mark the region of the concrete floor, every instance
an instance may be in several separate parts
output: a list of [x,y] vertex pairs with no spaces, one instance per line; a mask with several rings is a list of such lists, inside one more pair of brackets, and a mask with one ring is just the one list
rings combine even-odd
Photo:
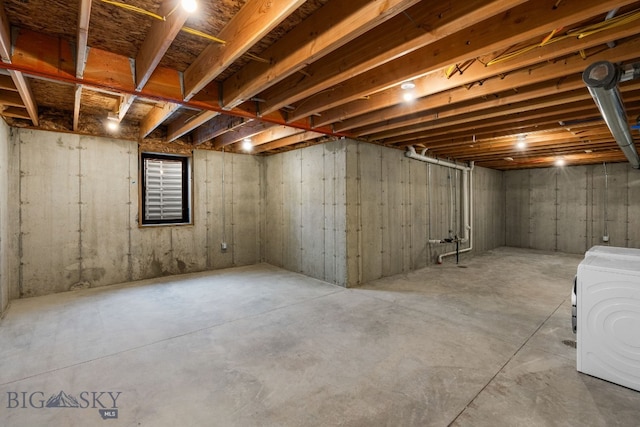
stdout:
[[[357,289],[344,289],[264,264],[255,266],[64,293],[15,301],[0,324],[0,425],[5,426],[264,426],[507,426],[553,425],[562,426],[637,426],[640,418],[640,393],[575,372],[574,336],[570,329],[570,287],[580,257],[504,248],[464,259],[459,268],[450,259],[443,265],[377,281]],[[53,404],[79,407],[43,408],[50,396],[66,393]]]

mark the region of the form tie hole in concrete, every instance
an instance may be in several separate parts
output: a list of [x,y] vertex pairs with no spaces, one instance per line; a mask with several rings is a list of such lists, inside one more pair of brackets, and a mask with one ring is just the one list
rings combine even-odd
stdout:
[[467,266],[463,265],[458,265],[458,268],[469,268]]
[[563,340],[562,343],[567,346],[574,348],[576,348],[576,341],[574,340]]

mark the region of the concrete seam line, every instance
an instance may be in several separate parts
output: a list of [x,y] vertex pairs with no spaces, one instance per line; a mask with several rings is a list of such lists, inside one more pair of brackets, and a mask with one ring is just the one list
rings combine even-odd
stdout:
[[450,426],[457,421],[457,420],[466,410],[479,396],[494,380],[523,348],[530,340],[548,321],[560,308],[566,301],[564,298],[561,303],[556,307],[536,329],[520,346],[481,389],[467,404],[456,416],[449,424]]

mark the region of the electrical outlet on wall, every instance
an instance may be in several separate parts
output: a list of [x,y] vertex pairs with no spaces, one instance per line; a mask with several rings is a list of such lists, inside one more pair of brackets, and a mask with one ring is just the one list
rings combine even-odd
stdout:
[[226,242],[222,242],[221,245],[221,251],[223,251],[223,252],[227,250],[227,244]]

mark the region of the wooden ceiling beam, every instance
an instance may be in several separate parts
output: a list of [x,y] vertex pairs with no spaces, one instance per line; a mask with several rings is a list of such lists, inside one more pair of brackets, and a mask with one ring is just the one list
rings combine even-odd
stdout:
[[134,95],[128,94],[121,95],[117,106],[117,111],[114,112],[117,114],[118,121],[122,121],[136,98]]
[[10,70],[9,72],[17,88],[26,109],[34,126],[39,126],[38,108],[27,78],[21,72]]
[[[28,81],[21,71],[14,70],[9,70],[9,74],[11,78],[25,108],[33,125],[38,126],[39,122],[38,113],[38,108],[36,103]],[[0,2],[0,56],[5,64],[12,64],[11,37],[10,26],[4,8],[4,4]]]
[[188,18],[189,14],[184,8],[180,7],[175,0],[164,0],[159,10],[159,15],[165,17],[164,21],[154,20],[135,58],[136,80],[136,90],[141,90],[146,84],[157,67],[161,60]]
[[5,90],[0,90],[0,105],[4,105],[9,106],[26,108],[24,102],[19,93],[15,91]]
[[287,137],[258,146],[254,148],[254,153],[261,153],[301,143],[324,136],[324,134],[316,132],[310,131],[305,131],[305,132],[291,136]]
[[17,93],[17,89],[13,81],[9,75],[0,74],[0,89],[3,90],[16,91]]
[[292,136],[298,134],[305,132],[304,131],[286,126],[276,126],[270,128],[265,131],[255,135],[251,137],[251,142],[254,147],[260,146],[273,141]]
[[82,93],[83,87],[79,83],[74,90],[74,98],[73,121],[73,131],[76,132],[79,130],[79,119],[81,104],[82,97]]
[[[539,115],[534,119],[527,119],[523,118],[510,121],[500,120],[488,120],[481,122],[474,123],[471,127],[466,127],[462,129],[459,127],[441,128],[434,132],[418,132],[411,134],[388,139],[384,141],[385,145],[404,146],[415,144],[417,140],[427,142],[432,138],[435,140],[466,138],[471,145],[474,134],[478,138],[516,135],[518,134],[560,128],[558,122],[562,120],[565,116],[559,116],[558,112],[554,112],[548,117],[543,117]],[[593,109],[590,105],[582,110],[570,111],[572,119],[585,119],[598,116],[598,112],[594,104]]]
[[76,77],[81,78],[83,77],[84,69],[86,64],[87,54],[87,49],[88,33],[91,11],[92,0],[80,0],[78,16],[77,41],[76,52]]
[[564,0],[556,8],[557,0],[537,0],[534,7],[534,2],[528,2],[479,23],[467,27],[462,30],[349,80],[318,96],[304,100],[290,116],[294,120],[327,110],[399,84],[404,81],[417,78],[434,71],[465,60],[493,52],[508,49],[515,44],[524,43],[564,26],[582,21],[595,15],[634,2],[629,0],[623,2],[614,0]]
[[[565,61],[557,61],[539,68],[533,67],[566,55],[600,46],[611,40],[620,40],[637,33],[636,22],[596,33],[580,39],[576,38],[562,40],[533,50],[510,60],[487,66],[480,61],[474,62],[462,72],[449,77],[443,69],[415,80],[415,101],[409,106],[421,110],[468,100],[473,97],[487,95],[503,90],[531,84],[562,77],[571,73],[581,73],[586,66],[583,59],[578,55]],[[394,87],[387,90],[373,94],[366,99],[352,102],[324,112],[317,122],[321,125],[336,123],[336,129],[344,131],[376,122],[381,115],[386,119],[395,117],[406,109],[406,103],[402,102],[402,88]],[[620,46],[588,55],[589,62],[593,62],[610,57],[612,61],[617,62],[616,57],[631,58],[633,49],[638,50],[638,43],[628,42],[625,48]],[[474,85],[470,89],[465,85]],[[380,111],[376,114],[367,114]]]
[[[545,167],[555,167],[556,157],[550,156],[531,159],[526,160],[528,161],[518,162],[494,161],[477,163],[478,166],[500,170],[504,171],[520,169],[540,168]],[[623,154],[620,150],[602,153],[578,154],[563,157],[569,166],[574,166],[587,165],[596,163],[601,164],[604,162],[609,163],[617,163],[627,161]]]
[[248,121],[244,118],[226,115],[220,115],[195,129],[192,141],[193,145],[199,145],[215,138],[225,133],[233,130],[243,125]]
[[233,108],[257,94],[333,51],[419,2],[419,0],[390,0],[381,4],[367,0],[331,0],[317,11],[259,55],[269,62],[252,62],[223,82],[223,108]]
[[[497,83],[491,86],[495,88],[501,86],[498,90],[490,92],[488,96],[478,95],[474,88],[470,89],[463,87],[444,92],[403,105],[399,105],[370,113],[336,124],[336,128],[352,127],[358,125],[365,125],[351,130],[359,136],[363,136],[389,129],[415,124],[416,117],[426,113],[435,115],[439,118],[444,118],[459,114],[501,106],[506,104],[538,99],[542,97],[574,90],[584,89],[585,85],[579,74],[573,74],[562,80],[556,79],[539,84],[520,87],[511,89],[510,83],[500,84],[503,80],[497,79],[491,81]],[[446,102],[455,99],[466,98],[464,94],[470,99],[465,102]],[[407,111],[402,115],[399,111]],[[413,110],[412,114],[407,112]]]
[[[500,126],[483,128],[477,128],[470,132],[466,130],[458,132],[452,131],[448,133],[434,134],[417,134],[407,138],[399,138],[385,141],[385,145],[397,146],[404,147],[404,146],[420,144],[427,148],[452,145],[453,146],[464,144],[468,146],[474,145],[478,141],[498,140],[506,138],[514,138],[522,134],[530,134],[550,132],[556,132],[563,129],[555,118],[547,120],[536,120],[519,122],[517,126],[510,124]],[[575,115],[575,118],[589,118],[593,117],[593,110],[589,110]],[[598,125],[603,125],[601,119]]]
[[[540,150],[519,156],[501,154],[497,153],[494,155],[487,155],[480,157],[475,161],[480,164],[485,162],[502,161],[518,163],[525,162],[546,157],[560,158],[567,159],[574,156],[586,156],[602,153],[612,153],[616,151],[622,154],[622,153],[614,142],[594,146],[586,150],[576,149],[573,151],[567,151],[550,148]],[[466,158],[458,158],[458,162],[467,162]]]
[[73,131],[76,132],[79,130],[79,119],[81,104],[83,86],[80,84],[75,85],[74,96],[73,122],[72,127],[73,125]]
[[89,50],[84,76],[81,80],[75,76],[75,66],[71,66],[74,56],[67,40],[21,29],[17,33],[12,64],[0,63],[0,68],[26,73],[35,78],[75,84],[82,84],[94,90],[115,92],[121,94],[132,94],[155,102],[168,102],[195,109],[219,112],[249,119],[256,119],[275,124],[284,124],[306,130],[312,130],[332,136],[350,136],[349,134],[335,133],[331,127],[312,126],[311,120],[287,121],[280,112],[261,114],[245,105],[228,111],[221,109],[216,96],[210,96],[210,86],[205,87],[205,95],[198,94],[189,101],[182,100],[181,79],[179,71],[159,66],[141,92],[135,91],[135,82],[131,68],[131,58],[94,48]]
[[475,144],[474,148],[466,147],[461,147],[451,148],[447,147],[437,148],[431,148],[427,151],[438,156],[444,153],[455,158],[459,158],[459,156],[472,156],[479,159],[483,156],[497,155],[514,157],[527,155],[538,150],[555,149],[561,148],[570,151],[583,148],[590,149],[605,144],[615,144],[613,137],[609,134],[596,138],[582,139],[575,137],[562,140],[555,140],[535,142],[529,142],[524,149],[518,149],[515,142],[503,143],[498,144],[489,142],[481,144]]
[[[453,141],[466,139],[468,145],[474,145],[473,137],[476,136],[476,141],[491,138],[506,137],[546,131],[556,131],[567,128],[559,123],[570,120],[579,121],[583,119],[584,123],[575,124],[572,129],[577,130],[581,125],[591,127],[594,123],[603,124],[602,120],[597,110],[587,102],[574,104],[561,111],[551,111],[546,114],[542,113],[515,118],[511,121],[505,120],[487,120],[475,123],[470,127],[462,129],[458,126],[438,129],[435,133],[429,132],[419,132],[385,140],[385,145],[402,147],[410,145],[421,144],[428,148],[439,145],[446,145]],[[627,108],[627,112],[632,118],[640,112],[640,108]],[[626,97],[631,104],[640,100],[640,94],[632,97]]]
[[219,112],[211,111],[202,111],[201,113],[195,116],[183,116],[169,124],[167,139],[167,142],[171,142],[190,132],[209,121],[220,114]]
[[[430,151],[453,150],[459,149],[463,150],[472,149],[482,145],[499,146],[511,146],[515,147],[520,140],[515,136],[510,137],[494,138],[482,138],[472,142],[467,139],[456,139],[447,141],[445,140],[437,142],[430,140],[427,147]],[[550,142],[560,144],[579,138],[594,139],[611,138],[611,135],[606,126],[600,124],[599,130],[589,134],[581,135],[575,135],[567,131],[555,132],[545,132],[534,136],[528,135],[524,140],[526,146],[538,144],[542,142]]]
[[[447,155],[459,161],[473,160],[480,162],[488,160],[511,158],[515,160],[531,157],[554,153],[559,155],[561,154],[578,152],[608,150],[618,148],[617,144],[611,138],[607,141],[591,142],[584,143],[580,141],[574,141],[560,146],[551,144],[539,145],[526,150],[518,150],[511,148],[487,148],[486,150],[466,151],[462,151],[447,153]],[[436,157],[441,157],[438,153],[434,153]]]
[[248,0],[241,9],[221,31],[217,37],[225,41],[225,44],[213,43],[206,48],[187,69],[184,74],[184,83],[185,89],[184,100],[188,101],[254,45],[300,6],[304,3],[304,0],[281,0],[277,2],[270,0]]
[[382,132],[377,134],[371,135],[371,139],[377,141],[382,141],[395,138],[400,138],[405,135],[409,135],[417,133],[444,133],[451,130],[460,131],[476,129],[481,126],[492,125],[499,125],[553,115],[559,116],[579,110],[582,110],[593,106],[595,114],[597,111],[596,106],[587,94],[581,101],[569,103],[558,106],[552,106],[548,109],[539,110],[534,108],[526,111],[520,111],[516,107],[512,112],[501,114],[496,112],[496,114],[489,113],[482,117],[475,118],[471,113],[471,120],[467,117],[453,117],[452,120],[439,120],[432,123],[427,122],[424,124]]
[[3,109],[0,113],[2,116],[16,118],[29,120],[31,118],[30,117],[26,109],[22,107],[8,107]]
[[[77,42],[76,51],[76,77],[81,78],[83,77],[85,66],[86,66],[88,33],[90,18],[92,0],[80,0],[78,16]],[[82,91],[82,85],[77,85],[74,94],[73,126],[73,130],[77,132],[79,128],[79,117],[81,105]]]
[[557,85],[552,82],[542,85],[536,85],[532,88],[528,87],[521,88],[517,91],[497,94],[487,100],[481,99],[475,101],[455,104],[440,108],[436,110],[430,109],[422,111],[408,115],[396,116],[392,119],[380,120],[373,125],[362,128],[355,129],[354,133],[361,137],[393,129],[422,123],[426,120],[434,120],[443,119],[474,112],[480,112],[510,104],[529,101],[537,102],[543,97],[556,95],[580,89],[584,92],[585,86],[580,76],[576,75]]
[[159,126],[177,110],[179,109],[180,105],[169,102],[158,104],[156,104],[152,110],[147,114],[140,124],[140,131],[139,135],[140,139],[143,139]]
[[266,100],[263,111],[271,112],[329,88],[334,85],[413,51],[463,28],[467,25],[483,20],[523,2],[522,0],[457,0],[446,2],[421,2],[404,13],[393,18],[378,26],[346,46],[342,47],[320,61],[310,64],[304,69],[305,77],[294,76],[259,95]]
[[[564,92],[559,91],[553,95],[528,97],[520,102],[494,104],[494,101],[478,102],[471,105],[465,105],[461,107],[394,122],[378,128],[375,132],[371,130],[357,135],[369,135],[373,134],[375,139],[384,139],[414,132],[414,130],[428,130],[461,124],[468,124],[496,117],[508,118],[535,110],[545,111],[549,109],[567,105],[580,101],[592,100],[591,95],[584,89],[584,83],[582,88]],[[634,82],[633,84],[625,86],[623,93],[640,89],[640,82]]]
[[[161,60],[188,18],[189,14],[186,10],[178,5],[175,0],[165,0],[159,10],[159,15],[165,17],[164,21],[154,20],[135,58],[135,91],[140,91],[149,81],[152,75],[156,70]],[[126,94],[121,97],[116,113],[119,121],[122,121],[135,100],[137,96],[130,94]],[[158,122],[164,112],[170,115],[174,111],[173,104],[165,110],[167,104],[163,104],[163,112],[154,111],[155,116],[150,118],[146,123],[140,134],[147,132],[145,136],[153,130],[150,126],[153,122],[157,126],[162,122]]]
[[227,132],[213,139],[213,144],[216,149],[219,149],[238,142],[246,138],[251,138],[277,125],[272,123],[267,123],[256,121],[251,121],[229,132]]

